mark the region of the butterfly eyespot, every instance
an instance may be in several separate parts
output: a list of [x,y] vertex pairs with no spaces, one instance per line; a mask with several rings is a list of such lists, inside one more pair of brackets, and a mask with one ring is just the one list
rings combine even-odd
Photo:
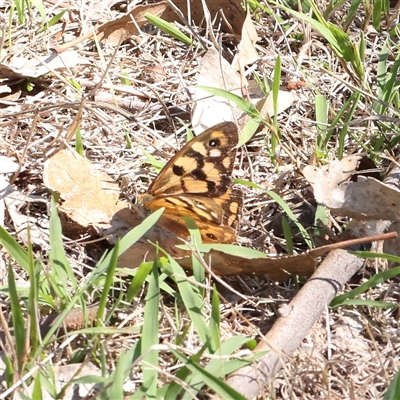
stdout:
[[213,148],[217,147],[221,145],[221,143],[220,139],[216,139],[214,138],[209,140],[209,146]]
[[206,233],[206,236],[210,239],[215,241],[216,240],[217,240],[216,236],[214,234],[210,233]]

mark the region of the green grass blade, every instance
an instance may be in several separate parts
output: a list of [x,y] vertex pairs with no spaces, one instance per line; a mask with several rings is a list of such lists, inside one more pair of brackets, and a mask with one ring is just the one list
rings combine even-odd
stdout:
[[4,375],[6,386],[7,389],[11,387],[13,384],[13,380],[14,374],[13,365],[10,356],[6,353],[8,352],[4,352],[4,357],[5,371]]
[[292,211],[284,201],[279,195],[272,191],[265,191],[266,195],[267,194],[278,203],[281,207],[286,213],[289,218],[293,221],[299,230],[305,241],[305,242],[309,248],[313,248],[314,247],[312,242],[308,233],[298,220],[297,218]]
[[21,246],[18,243],[5,229],[5,228],[0,225],[0,243],[7,251],[16,262],[26,271],[28,271],[29,265],[29,260],[27,251]]
[[241,400],[246,400],[246,398],[237,392],[224,382],[207,371],[198,364],[176,351],[172,350],[173,353],[177,359],[183,363],[193,372],[195,372],[201,375],[204,383],[212,390],[216,392],[220,397],[224,399]]
[[81,133],[80,128],[78,128],[75,133],[75,149],[78,154],[82,156],[84,156],[84,148]]
[[[202,238],[199,230],[193,218],[189,217],[183,217],[183,221],[184,220],[190,234],[191,240],[192,245],[196,248],[202,244]],[[193,251],[192,256],[192,263],[193,275],[198,283],[205,283],[205,271],[203,266],[197,258]],[[201,296],[204,296],[204,289],[199,287],[199,292]]]
[[53,195],[51,201],[51,212],[49,232],[50,251],[49,256],[51,271],[51,275],[53,279],[53,288],[64,301],[70,298],[69,293],[69,288],[71,284],[74,289],[77,289],[78,285],[70,264],[65,254],[64,246],[62,238],[62,231],[61,224]]
[[156,171],[160,171],[165,165],[165,162],[160,161],[158,160],[152,155],[144,150],[143,149],[143,153],[146,157],[147,158],[146,163],[147,163],[153,166],[156,170]]
[[381,28],[382,10],[382,0],[374,0],[373,4],[372,21],[373,26],[378,32]]
[[124,391],[123,386],[131,371],[132,371],[132,367],[137,357],[138,343],[136,343],[126,352],[120,354],[117,365],[114,371],[110,375],[108,379],[103,384],[108,387],[103,397],[106,399],[124,399]]
[[34,379],[34,384],[32,394],[32,399],[37,400],[42,400],[42,388],[40,374],[38,371]]
[[[163,213],[164,209],[162,209],[155,211],[140,224],[127,233],[124,237],[120,239],[118,257],[124,252],[145,235],[148,230],[151,229],[158,220],[162,213]],[[97,265],[98,268],[97,275],[103,274],[107,269],[111,262],[111,254],[107,254]]]
[[278,107],[278,98],[280,87],[282,66],[281,65],[281,59],[279,53],[275,63],[273,78],[272,89],[273,107],[274,113],[273,118],[275,129],[277,130],[279,129],[277,121]]
[[249,141],[250,141],[258,129],[260,125],[260,122],[254,119],[250,119],[243,128],[241,134],[240,139],[239,137],[238,147],[240,147],[244,145]]
[[[354,298],[358,295],[365,293],[368,290],[400,274],[400,267],[396,267],[391,269],[378,273],[371,277],[368,281],[356,288],[342,295],[335,297],[332,301],[330,305],[332,307],[338,307],[344,304],[344,302]],[[379,257],[379,255],[375,253],[374,257]]]
[[181,267],[172,257],[168,256],[170,265],[175,276],[175,280],[179,290],[183,302],[193,324],[198,334],[203,345],[209,348],[210,352],[214,352],[215,349],[212,345],[212,341],[206,320],[202,312],[203,305],[203,301],[199,293],[199,289],[189,282],[188,278],[182,278],[186,276],[184,271]]
[[16,352],[17,362],[19,373],[22,373],[22,368],[24,364],[25,354],[25,339],[26,341],[25,323],[19,300],[15,283],[13,270],[10,264],[8,270],[8,284],[10,300],[11,311],[14,330],[15,342],[15,348]]
[[400,391],[400,372],[399,370],[393,378],[388,389],[387,390],[384,395],[383,400],[398,400],[399,395]]
[[352,0],[344,22],[345,31],[347,28],[354,19],[356,16],[360,6],[362,2],[362,0]]
[[290,226],[286,218],[284,216],[282,219],[282,224],[283,232],[286,243],[286,248],[287,252],[289,255],[293,255],[294,252],[293,237]]
[[145,390],[146,396],[153,397],[155,398],[157,391],[157,382],[158,374],[157,370],[158,366],[158,351],[154,350],[149,351],[150,347],[158,345],[158,318],[160,297],[159,278],[159,269],[157,257],[154,262],[150,277],[144,312],[144,318],[141,341],[141,353],[143,354],[142,365],[143,381],[142,390]]
[[253,118],[260,122],[264,122],[263,118],[260,116],[259,112],[255,106],[248,101],[237,95],[225,90],[217,88],[206,86],[202,86],[198,85],[197,87],[214,95],[220,97],[224,98],[227,100],[232,102],[244,112]]
[[56,24],[63,16],[66,13],[67,9],[65,9],[60,12],[52,17],[45,25],[39,32],[43,32],[49,28],[50,27]]
[[153,266],[152,262],[141,263],[132,280],[128,290],[127,293],[125,301],[130,304],[137,295],[141,289]]
[[315,114],[317,125],[318,134],[317,139],[317,149],[316,149],[318,158],[323,158],[325,150],[326,142],[326,134],[328,123],[328,106],[326,98],[324,95],[315,95]]
[[397,308],[398,304],[394,303],[377,301],[372,300],[356,299],[347,299],[342,302],[339,306],[352,306],[357,307],[363,306],[367,307],[384,308]]
[[29,289],[28,302],[27,306],[29,317],[29,334],[31,350],[32,353],[35,353],[40,346],[41,338],[38,330],[39,322],[37,318],[39,314],[37,309],[39,301],[38,302],[39,282],[39,278],[41,270],[41,266],[39,263],[35,263],[33,256],[31,243],[28,245],[29,263],[29,283],[30,281]]
[[184,43],[188,45],[192,45],[193,44],[193,40],[189,37],[187,36],[178,29],[172,24],[150,13],[145,13],[145,17],[148,21],[159,29],[163,32]]
[[98,320],[97,325],[102,326],[101,320],[102,320],[105,313],[108,297],[109,292],[114,280],[114,276],[116,268],[118,262],[119,244],[119,240],[115,245],[111,253],[111,257],[109,267],[109,269],[107,270],[105,283],[102,289],[101,294],[98,311]]
[[217,350],[220,346],[220,324],[221,320],[220,311],[220,304],[218,292],[214,284],[213,288],[211,302],[211,315],[209,327],[211,337],[212,337],[214,343],[213,345]]
[[328,229],[328,225],[330,218],[329,219],[329,214],[326,207],[321,204],[318,204],[316,210],[314,222],[314,236],[318,237],[322,237],[326,234],[326,229]]

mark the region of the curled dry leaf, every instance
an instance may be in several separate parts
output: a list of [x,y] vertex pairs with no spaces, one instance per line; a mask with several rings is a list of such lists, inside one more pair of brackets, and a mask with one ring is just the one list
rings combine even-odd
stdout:
[[352,157],[347,157],[341,161],[333,161],[330,165],[327,171],[319,170],[313,173],[310,167],[303,170],[304,175],[313,187],[316,200],[338,214],[343,215],[362,220],[368,219],[379,220],[399,220],[400,216],[400,191],[397,190],[373,178],[367,178],[359,176],[357,182],[347,182],[353,173],[360,158],[356,156]]
[[112,21],[107,22],[95,28],[94,32],[92,31],[69,42],[55,48],[58,53],[61,53],[81,42],[91,38],[96,34],[100,40],[105,39],[109,39],[109,43],[114,46],[118,45],[122,41],[129,37],[129,35],[139,33],[138,26],[139,28],[148,23],[147,19],[145,19],[145,13],[151,13],[159,17],[166,8],[166,2],[162,1],[157,4],[138,6],[135,7],[125,15]]
[[28,202],[34,203],[38,199],[31,198],[22,193],[15,190],[9,185],[7,189],[7,194],[4,198],[4,202],[6,206],[9,215],[12,221],[17,235],[20,241],[21,241],[26,245],[29,243],[39,246],[43,249],[48,249],[48,221],[44,219],[40,220],[31,215],[24,214],[20,210],[26,208]]
[[[39,246],[43,249],[47,248],[47,226],[43,226],[44,221],[39,225],[37,218],[31,215],[29,217],[20,210],[26,208],[27,203],[36,201],[25,194],[14,189],[9,183],[9,181],[6,175],[18,171],[19,165],[7,156],[0,156],[0,223],[3,227],[5,224],[5,210],[7,209],[8,214],[12,221],[19,240],[26,244],[31,243]],[[38,226],[41,225],[44,229],[42,232]]]

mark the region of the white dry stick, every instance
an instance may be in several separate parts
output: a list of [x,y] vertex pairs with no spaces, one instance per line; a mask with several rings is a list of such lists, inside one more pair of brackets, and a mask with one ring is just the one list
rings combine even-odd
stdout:
[[364,260],[348,253],[344,250],[336,250],[328,254],[317,270],[292,301],[285,308],[285,312],[275,323],[265,337],[265,340],[258,345],[255,351],[268,351],[268,354],[250,366],[245,367],[230,375],[227,382],[234,389],[250,400],[263,391],[265,384],[272,379],[286,361],[300,345],[307,334],[343,285],[362,267]]

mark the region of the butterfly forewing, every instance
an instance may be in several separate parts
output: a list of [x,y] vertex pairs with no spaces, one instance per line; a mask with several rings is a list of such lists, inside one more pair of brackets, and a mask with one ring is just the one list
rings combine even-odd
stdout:
[[212,127],[193,139],[174,155],[172,159],[166,164],[150,187],[148,192],[153,196],[178,194],[185,193],[204,195],[208,197],[217,197],[225,193],[229,186],[231,181],[230,177],[232,173],[234,163],[236,156],[236,146],[238,142],[238,132],[235,124],[231,122],[225,122]]

